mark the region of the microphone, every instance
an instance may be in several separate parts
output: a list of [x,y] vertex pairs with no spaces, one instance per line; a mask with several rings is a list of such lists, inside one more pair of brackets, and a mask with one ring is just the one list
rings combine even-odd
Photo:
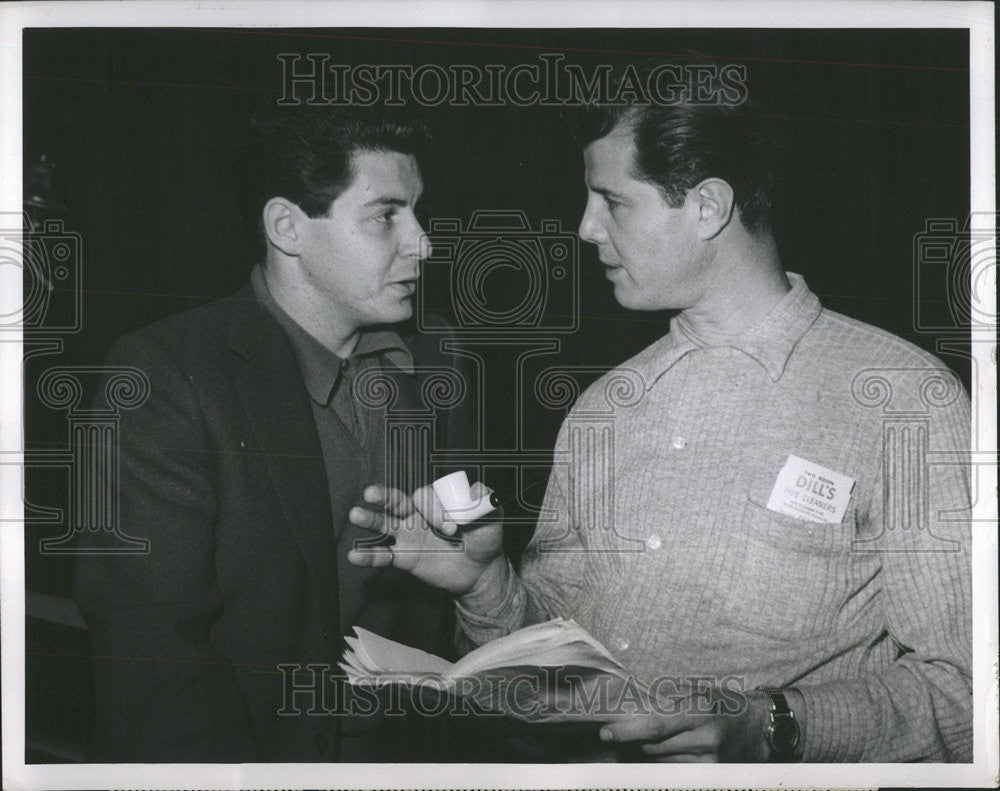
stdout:
[[490,492],[475,500],[471,497],[471,488],[465,471],[459,471],[435,480],[432,485],[443,505],[448,519],[461,528],[467,528],[473,524],[485,520],[501,507],[501,500],[495,492]]

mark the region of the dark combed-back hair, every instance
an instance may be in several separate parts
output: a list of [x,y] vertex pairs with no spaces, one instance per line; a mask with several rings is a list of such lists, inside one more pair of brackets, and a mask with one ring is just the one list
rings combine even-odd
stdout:
[[331,204],[350,184],[355,174],[352,169],[352,155],[358,151],[397,152],[422,158],[430,141],[429,131],[416,114],[404,108],[293,105],[287,106],[272,104],[255,113],[250,121],[242,155],[240,185],[243,219],[249,229],[263,240],[262,208],[273,197],[283,197],[295,203],[310,217],[319,217],[327,212]]
[[[747,95],[741,103],[726,103],[722,94],[718,103],[692,102],[690,96],[681,96],[669,102],[644,101],[625,104],[608,101],[594,101],[565,113],[577,141],[583,148],[620,127],[632,131],[636,148],[633,176],[657,186],[669,206],[676,207],[682,204],[687,191],[705,179],[715,177],[726,181],[733,188],[735,204],[743,224],[752,233],[770,228],[774,186],[772,144],[760,114]],[[694,64],[715,64],[703,55],[701,60],[650,60],[632,67],[643,83],[654,70],[669,65],[682,70]],[[615,96],[615,87],[621,83],[626,67],[620,67],[612,74],[610,98]]]

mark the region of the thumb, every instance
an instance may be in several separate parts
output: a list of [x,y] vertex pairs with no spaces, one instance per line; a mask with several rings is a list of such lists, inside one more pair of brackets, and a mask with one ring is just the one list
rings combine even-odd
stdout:
[[487,495],[491,494],[494,491],[479,480],[470,487],[470,493],[473,500],[478,500]]
[[600,737],[602,741],[614,741],[618,742],[642,740],[643,741],[660,740],[671,734],[672,730],[664,718],[653,715],[633,717],[616,722],[608,723],[602,726],[600,730]]

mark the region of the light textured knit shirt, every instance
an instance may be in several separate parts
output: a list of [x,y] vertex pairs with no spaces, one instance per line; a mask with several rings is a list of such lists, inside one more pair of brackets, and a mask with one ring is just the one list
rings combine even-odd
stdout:
[[[670,333],[587,388],[563,423],[540,519],[517,575],[510,566],[492,593],[496,605],[483,614],[458,606],[459,626],[477,644],[526,625],[559,616],[575,619],[646,684],[662,677],[736,679],[742,688],[798,686],[804,698],[804,761],[972,760],[970,498],[967,457],[971,429],[968,399],[958,379],[935,358],[890,334],[822,308],[801,277],[789,273],[793,288],[757,327],[739,339],[708,344],[693,336],[682,315],[672,321]],[[768,509],[772,491],[790,454],[856,481],[839,523],[809,521]]]

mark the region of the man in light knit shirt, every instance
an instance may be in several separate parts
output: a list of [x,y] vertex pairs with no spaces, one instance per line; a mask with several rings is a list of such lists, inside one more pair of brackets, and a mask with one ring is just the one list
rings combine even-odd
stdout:
[[[374,485],[364,495],[373,508],[352,510],[354,524],[395,534],[397,550],[353,551],[352,563],[394,565],[454,594],[461,630],[475,645],[557,615],[574,619],[609,648],[640,682],[655,686],[659,678],[738,680],[746,705],[707,709],[694,703],[664,711],[614,718],[599,729],[604,743],[636,746],[649,760],[822,761],[968,761],[972,759],[969,486],[967,467],[913,463],[919,444],[962,457],[970,431],[969,400],[954,376],[933,356],[879,329],[824,309],[801,276],[785,271],[770,229],[771,183],[766,137],[752,108],[678,104],[591,108],[579,123],[588,199],[579,234],[595,245],[620,305],[637,310],[677,309],[667,335],[589,387],[564,423],[557,445],[573,461],[554,465],[538,525],[517,572],[501,551],[500,524],[464,531],[464,554],[397,551],[438,548],[454,530],[429,487],[408,496]],[[594,460],[572,452],[571,429],[577,416],[608,408],[607,387],[623,375],[638,383],[642,397],[614,411],[613,479],[605,483],[590,473]],[[919,430],[894,421],[920,415]]]

